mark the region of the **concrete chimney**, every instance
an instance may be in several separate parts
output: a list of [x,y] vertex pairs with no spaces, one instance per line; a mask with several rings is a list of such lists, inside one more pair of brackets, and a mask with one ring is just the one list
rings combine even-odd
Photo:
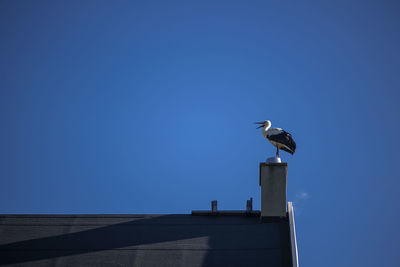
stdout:
[[275,217],[286,217],[286,198],[287,176],[287,163],[260,163],[260,175],[261,197],[261,220],[263,220]]

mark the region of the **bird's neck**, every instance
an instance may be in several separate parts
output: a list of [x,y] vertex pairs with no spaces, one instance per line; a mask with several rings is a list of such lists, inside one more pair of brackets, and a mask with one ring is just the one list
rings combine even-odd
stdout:
[[264,132],[266,132],[270,129],[271,125],[270,124],[268,125],[269,124],[265,125],[265,127],[263,129]]

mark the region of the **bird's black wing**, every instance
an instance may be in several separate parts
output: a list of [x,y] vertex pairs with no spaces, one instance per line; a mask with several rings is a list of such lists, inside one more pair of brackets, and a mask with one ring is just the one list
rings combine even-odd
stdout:
[[282,147],[281,149],[292,154],[295,152],[296,148],[296,144],[291,135],[287,132],[282,130],[282,132],[278,134],[272,135],[268,135],[267,138],[275,142],[285,145],[287,147]]

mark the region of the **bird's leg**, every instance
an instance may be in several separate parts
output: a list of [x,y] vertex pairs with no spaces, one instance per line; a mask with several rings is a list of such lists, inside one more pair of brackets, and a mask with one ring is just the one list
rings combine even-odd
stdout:
[[276,157],[279,158],[279,147],[277,145],[277,148]]

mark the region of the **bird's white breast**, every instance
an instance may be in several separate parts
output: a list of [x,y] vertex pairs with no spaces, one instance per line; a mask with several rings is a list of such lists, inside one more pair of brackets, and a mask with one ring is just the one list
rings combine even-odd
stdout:
[[262,133],[264,137],[268,139],[268,137],[266,136],[270,135],[274,135],[282,133],[284,131],[280,128],[271,128],[267,129],[265,132],[265,129]]

